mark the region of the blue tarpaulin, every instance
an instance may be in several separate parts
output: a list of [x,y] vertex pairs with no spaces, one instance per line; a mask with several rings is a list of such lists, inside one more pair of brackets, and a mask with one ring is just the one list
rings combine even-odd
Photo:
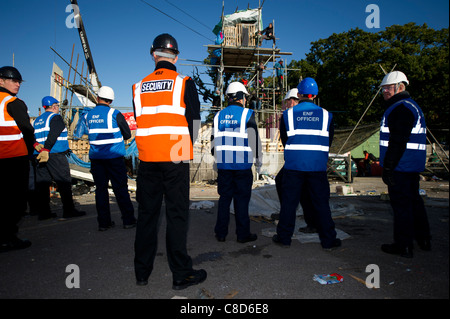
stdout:
[[[133,172],[135,169],[135,161],[138,156],[138,150],[136,144],[135,139],[133,139],[126,149],[125,159],[126,158],[130,158],[132,159],[133,167]],[[90,168],[90,162],[86,162],[82,160],[77,156],[73,153],[71,153],[69,159],[69,163],[78,165],[79,166],[87,168]]]

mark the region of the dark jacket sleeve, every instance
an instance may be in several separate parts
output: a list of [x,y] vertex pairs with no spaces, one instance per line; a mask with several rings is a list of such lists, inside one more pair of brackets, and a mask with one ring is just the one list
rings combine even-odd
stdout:
[[392,111],[388,117],[388,123],[390,135],[388,148],[387,149],[383,165],[386,168],[394,170],[398,164],[406,149],[407,143],[410,137],[411,131],[415,123],[415,119],[413,114],[407,107],[403,105],[399,105]]
[[61,115],[57,114],[59,115],[53,116],[53,117],[50,122],[50,130],[44,145],[45,150],[46,149],[51,150],[54,145],[57,141],[57,139],[65,128],[65,124],[63,119]]
[[254,157],[258,159],[262,159],[262,148],[257,125],[255,117],[255,113],[253,112],[247,124],[247,128],[249,141],[250,148],[251,147],[254,154]]
[[124,140],[127,140],[131,138],[131,131],[127,122],[125,118],[121,112],[118,112],[116,119],[118,125]]
[[333,117],[330,124],[329,133],[329,147],[331,148],[334,137],[334,119]]
[[7,105],[7,111],[11,116],[14,120],[21,131],[29,153],[29,155],[32,155],[34,151],[34,147],[33,146],[36,142],[33,125],[31,125],[30,118],[28,114],[28,109],[25,103],[21,100],[17,98],[17,99]]
[[198,133],[200,126],[200,104],[197,89],[194,81],[190,78],[186,81],[185,94],[184,98],[186,105],[186,111],[185,115],[188,125],[190,135],[192,143],[196,141]]
[[280,138],[283,145],[283,147],[285,147],[287,142],[288,137],[287,134],[285,123],[283,115],[282,114],[279,121],[280,133]]

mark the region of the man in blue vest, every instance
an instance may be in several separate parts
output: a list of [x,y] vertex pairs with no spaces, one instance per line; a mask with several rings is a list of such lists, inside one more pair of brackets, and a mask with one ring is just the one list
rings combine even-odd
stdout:
[[413,257],[413,241],[416,240],[420,248],[427,251],[431,250],[429,223],[423,200],[419,193],[419,174],[425,170],[426,154],[426,127],[424,115],[421,109],[406,90],[406,86],[409,82],[405,74],[399,71],[395,71],[385,75],[381,84],[383,97],[385,101],[386,109],[381,122],[380,135],[380,164],[383,168],[382,180],[388,187],[390,201],[394,214],[394,243],[381,245],[382,251],[408,258]]
[[311,78],[305,78],[298,86],[298,96],[301,102],[295,106],[284,111],[280,121],[280,137],[285,148],[284,155],[285,161],[282,185],[283,189],[279,222],[277,226],[277,234],[272,238],[275,243],[288,248],[295,228],[296,210],[302,194],[308,186],[310,198],[314,207],[314,217],[322,247],[328,249],[341,246],[341,241],[336,236],[335,226],[331,216],[331,211],[329,205],[330,190],[327,175],[327,166],[329,150],[334,134],[332,114],[313,103],[313,99],[318,95],[318,87],[316,81]]
[[67,129],[63,119],[59,112],[59,101],[51,96],[45,96],[42,100],[42,106],[46,111],[34,121],[35,137],[37,142],[44,145],[39,154],[35,151],[39,162],[36,167],[36,177],[35,198],[37,202],[38,219],[41,220],[56,217],[56,213],[51,213],[50,204],[50,188],[52,180],[56,182],[63,206],[63,218],[68,218],[82,216],[86,214],[84,211],[79,211],[75,208],[73,200],[71,177],[69,163],[67,157],[70,151],[67,138]]
[[234,201],[237,242],[244,243],[257,240],[257,235],[250,233],[249,204],[253,181],[252,167],[254,158],[256,159],[256,166],[260,168],[261,149],[255,117],[255,113],[251,110],[244,107],[248,93],[244,85],[239,82],[231,82],[228,87],[226,93],[229,99],[229,103],[227,107],[216,114],[213,125],[212,144],[212,151],[215,156],[218,172],[218,192],[220,196],[218,204],[218,213],[215,228],[216,239],[220,242],[225,241],[228,231],[231,201]]
[[97,93],[97,103],[96,107],[87,113],[80,129],[77,133],[79,138],[84,134],[88,134],[90,146],[89,156],[91,164],[91,172],[96,186],[95,195],[98,218],[99,231],[106,231],[115,225],[111,218],[109,201],[108,184],[111,183],[122,216],[123,228],[128,229],[135,227],[136,221],[134,214],[134,208],[128,192],[127,172],[124,160],[125,152],[125,147],[124,140],[131,138],[131,131],[122,113],[117,110],[110,107],[114,99],[114,93],[113,89],[107,86],[102,86]]
[[[309,191],[307,186],[304,186],[304,189],[300,197],[300,203],[302,207],[303,212],[303,216],[306,226],[298,228],[299,232],[310,233],[317,233],[317,228],[315,227],[314,208],[313,203],[309,195]],[[299,103],[298,92],[298,88],[294,88],[288,91],[283,101],[284,109],[288,109],[298,104]],[[276,175],[275,179],[276,189],[279,201],[281,206],[283,194],[282,182],[284,170],[284,165]],[[273,219],[279,220],[279,214],[272,214],[271,217]]]

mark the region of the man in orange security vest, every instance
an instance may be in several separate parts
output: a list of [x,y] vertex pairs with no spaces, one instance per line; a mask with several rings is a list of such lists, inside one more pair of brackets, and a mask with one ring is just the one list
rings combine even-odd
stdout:
[[194,129],[194,122],[200,123],[200,106],[197,90],[193,80],[176,72],[175,64],[178,58],[178,46],[176,41],[170,34],[161,34],[154,39],[150,52],[155,62],[155,71],[133,86],[133,103],[137,127],[135,139],[139,153],[140,164],[138,170],[136,198],[139,204],[135,243],[135,272],[137,285],[146,285],[153,268],[153,264],[157,249],[158,224],[163,197],[165,201],[167,226],[166,233],[166,243],[168,260],[173,276],[173,289],[178,290],[203,282],[207,275],[205,270],[193,270],[191,257],[187,253],[186,242],[188,227],[189,199],[189,162],[193,157],[193,145],[199,128]]
[[[22,80],[22,76],[16,68],[8,66],[0,67],[0,175],[3,181],[0,185],[0,201],[2,204],[2,210],[0,224],[0,252],[26,248],[30,246],[32,242],[17,238],[18,224],[27,209],[27,201],[24,199],[28,191],[29,179],[29,159],[35,149],[40,152],[44,146],[36,142],[34,134],[34,129],[30,121],[26,104],[21,100],[16,97],[21,85]],[[38,155],[38,160],[44,163],[47,159],[45,152]]]

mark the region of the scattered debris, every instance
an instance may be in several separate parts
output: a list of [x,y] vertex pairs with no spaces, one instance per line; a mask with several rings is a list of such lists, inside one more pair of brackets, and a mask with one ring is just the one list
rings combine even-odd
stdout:
[[337,186],[336,187],[336,194],[339,195],[347,195],[354,194],[353,191],[353,187],[348,185],[339,185]]
[[366,285],[366,282],[362,279],[351,274],[348,275],[357,281],[365,285]]
[[200,299],[214,299],[214,296],[209,291],[204,288],[203,288],[199,290],[198,294]]
[[344,277],[336,273],[331,273],[333,274],[323,275],[314,275],[313,279],[323,285],[338,283],[342,282]]
[[230,292],[223,298],[226,299],[231,299],[235,297],[239,292],[240,291],[234,290]]
[[208,201],[202,201],[198,202],[192,202],[189,208],[190,209],[196,210],[201,209],[210,209],[214,207],[214,202]]

